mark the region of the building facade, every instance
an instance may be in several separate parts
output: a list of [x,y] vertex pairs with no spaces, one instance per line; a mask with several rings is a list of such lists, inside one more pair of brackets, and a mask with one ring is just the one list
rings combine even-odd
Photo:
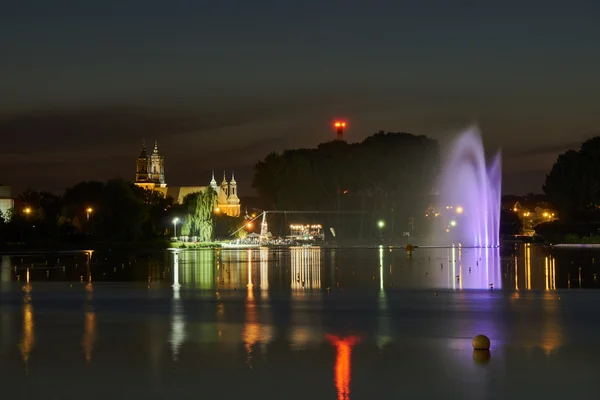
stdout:
[[218,185],[213,172],[211,180],[207,186],[167,186],[165,178],[165,162],[164,157],[159,154],[158,145],[156,140],[151,154],[149,154],[144,141],[141,152],[136,161],[136,174],[135,185],[162,193],[165,197],[169,196],[173,197],[174,201],[181,204],[186,195],[202,191],[208,188],[214,190],[217,194],[217,201],[216,212],[233,217],[238,217],[240,214],[240,201],[238,196],[237,185],[233,171],[229,182],[224,171],[223,174],[223,181]]

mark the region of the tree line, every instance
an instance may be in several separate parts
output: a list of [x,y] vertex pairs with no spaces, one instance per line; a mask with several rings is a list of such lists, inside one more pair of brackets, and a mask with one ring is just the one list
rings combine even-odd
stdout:
[[201,241],[212,241],[217,234],[226,236],[238,223],[237,219],[213,214],[216,204],[216,193],[208,187],[202,192],[193,193],[185,197],[182,204],[176,204],[172,197],[166,197],[158,192],[142,188],[122,179],[113,179],[106,182],[91,181],[79,183],[66,189],[62,196],[45,191],[37,191],[29,189],[17,196],[14,208],[0,218],[0,245],[9,246],[23,246],[54,247],[58,246],[75,247],[105,244],[113,246],[130,245],[134,243],[164,247],[169,245],[174,230],[173,219],[178,218],[180,230],[177,235],[195,236]]
[[560,217],[557,221],[541,224],[536,227],[536,232],[549,237],[557,241],[563,240],[567,237],[574,242],[600,242],[600,135],[587,140],[576,150],[569,150],[559,155],[546,177],[543,190],[548,200],[557,210]]
[[[266,208],[277,210],[309,210],[323,212],[313,216],[314,222],[321,222],[334,228],[338,236],[362,238],[372,237],[380,234],[377,222],[384,219],[388,234],[400,235],[419,226],[424,217],[424,211],[430,203],[440,165],[440,155],[438,142],[426,136],[381,131],[358,143],[350,144],[344,141],[335,141],[324,143],[313,149],[287,150],[281,153],[272,153],[256,164],[253,185]],[[294,217],[290,214],[273,229],[283,231],[287,229],[286,225]]]

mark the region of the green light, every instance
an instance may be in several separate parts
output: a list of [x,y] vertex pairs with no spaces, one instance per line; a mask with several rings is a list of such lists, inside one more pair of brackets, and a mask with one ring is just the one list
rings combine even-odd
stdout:
[[377,224],[379,228],[383,228],[385,226],[385,222],[383,220],[379,220]]

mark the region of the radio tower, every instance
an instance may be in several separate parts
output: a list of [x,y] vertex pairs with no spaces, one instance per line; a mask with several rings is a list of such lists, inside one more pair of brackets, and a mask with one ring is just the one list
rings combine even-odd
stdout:
[[344,121],[336,121],[334,124],[334,125],[336,129],[337,136],[336,140],[341,141],[343,141],[343,133],[344,129],[346,126],[346,122]]

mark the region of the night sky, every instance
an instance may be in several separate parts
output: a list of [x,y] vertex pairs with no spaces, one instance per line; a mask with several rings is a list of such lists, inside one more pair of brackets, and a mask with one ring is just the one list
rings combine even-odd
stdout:
[[250,193],[251,166],[270,152],[286,148],[311,147],[335,137],[330,123],[336,116],[349,118],[348,141],[358,141],[379,130],[427,134],[445,143],[450,135],[475,122],[481,127],[487,147],[504,149],[504,193],[538,192],[557,154],[600,132],[600,0],[415,0],[275,1],[253,0],[188,1],[126,0],[83,1],[15,0],[0,4],[0,183],[12,185],[18,192],[29,186],[57,191],[81,180],[103,180],[118,176],[132,180],[142,140],[158,140],[165,159],[167,184],[206,185],[211,169],[236,168],[241,196]]

